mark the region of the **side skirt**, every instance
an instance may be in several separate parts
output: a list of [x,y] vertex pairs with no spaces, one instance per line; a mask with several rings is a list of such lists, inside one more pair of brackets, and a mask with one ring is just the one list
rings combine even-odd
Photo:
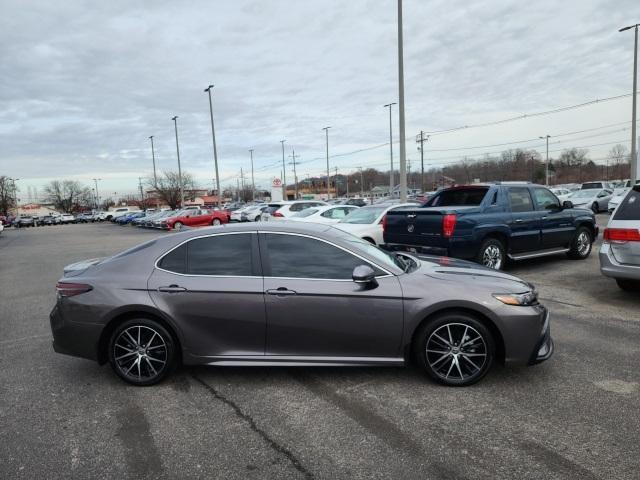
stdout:
[[405,363],[404,358],[388,357],[340,357],[318,356],[277,356],[265,355],[263,356],[228,356],[206,357],[190,357],[185,363],[220,366],[403,366]]
[[508,257],[512,260],[516,261],[540,257],[565,253],[569,251],[569,248],[555,248],[553,249],[549,249],[532,252],[527,253],[515,254],[508,254]]

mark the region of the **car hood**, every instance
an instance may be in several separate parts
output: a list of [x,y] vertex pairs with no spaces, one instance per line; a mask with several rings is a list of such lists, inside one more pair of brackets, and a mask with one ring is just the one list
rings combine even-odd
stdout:
[[68,265],[64,267],[63,271],[64,273],[63,277],[75,276],[88,269],[88,268],[97,264],[109,257],[102,257],[96,258],[88,259],[73,263]]
[[533,289],[533,285],[515,276],[499,271],[484,267],[474,262],[446,257],[423,255],[413,255],[421,261],[419,268],[412,273],[446,281],[470,283],[474,286],[490,288],[493,293],[521,293]]

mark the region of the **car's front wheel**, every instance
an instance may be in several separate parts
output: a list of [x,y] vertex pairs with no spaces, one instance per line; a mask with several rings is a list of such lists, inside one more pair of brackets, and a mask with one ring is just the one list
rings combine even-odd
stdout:
[[139,386],[144,386],[158,383],[172,371],[176,364],[176,351],[173,339],[169,332],[159,323],[150,319],[132,319],[125,322],[115,329],[109,343],[109,360],[113,369],[118,376],[127,382]]
[[218,226],[222,224],[221,223],[220,219],[216,218],[214,218],[212,222],[213,227],[214,226]]
[[495,342],[492,335],[485,325],[471,315],[463,312],[451,312],[440,315],[422,326],[416,334],[413,347],[415,356],[418,362],[430,377],[442,384],[450,386],[467,386],[475,383],[484,377],[489,370],[493,362],[495,354]]
[[591,252],[593,241],[591,231],[585,227],[579,227],[577,230],[573,240],[572,241],[569,252],[567,254],[569,258],[581,260],[587,258]]
[[597,202],[593,202],[591,209],[595,214],[599,213],[599,206]]
[[174,227],[172,227],[176,230],[181,230],[183,226],[184,225],[180,222],[178,221],[174,223]]

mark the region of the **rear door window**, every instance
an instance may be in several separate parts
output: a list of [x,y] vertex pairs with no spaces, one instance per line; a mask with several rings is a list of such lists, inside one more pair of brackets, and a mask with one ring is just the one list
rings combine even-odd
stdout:
[[509,187],[509,198],[511,209],[511,211],[515,213],[533,211],[534,209],[533,204],[530,193],[528,188],[524,187]]
[[640,190],[632,189],[615,211],[614,220],[640,220]]

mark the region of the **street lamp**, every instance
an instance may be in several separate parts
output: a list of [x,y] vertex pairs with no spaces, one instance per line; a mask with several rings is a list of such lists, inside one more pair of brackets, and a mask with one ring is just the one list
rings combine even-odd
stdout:
[[154,184],[154,188],[157,188],[157,179],[156,170],[155,155],[153,139],[154,137],[153,135],[149,136],[149,137],[151,144],[152,157],[153,167]]
[[542,139],[546,139],[546,156],[545,175],[545,185],[549,187],[549,141],[550,135],[545,135],[547,136],[541,136],[538,138]]
[[403,25],[402,0],[398,0],[398,81],[399,95],[398,99],[399,105],[399,129],[400,149],[399,147],[400,159],[399,161],[400,165],[399,171],[400,179],[400,198],[401,202],[406,202],[407,198],[406,154],[405,135],[405,112],[404,89],[403,45]]
[[252,201],[255,201],[255,187],[254,174],[254,170],[253,153],[254,149],[249,149],[251,161],[251,169],[252,189]]
[[636,116],[637,84],[637,64],[638,56],[637,58],[638,46],[638,28],[640,24],[635,24],[620,29],[619,32],[622,32],[634,28],[635,32],[634,54],[633,75],[632,113],[631,146],[631,185],[633,185],[638,178],[639,162],[636,150]]
[[100,209],[99,208],[99,198],[98,183],[96,182],[103,180],[100,178],[93,178],[94,184],[95,184],[96,200],[96,210]]
[[184,192],[182,179],[181,168],[180,156],[179,151],[179,145],[178,134],[177,123],[178,115],[171,118],[174,122],[176,145],[178,165],[179,184],[180,192],[180,205],[182,209],[184,206]]
[[218,206],[222,205],[220,201],[222,192],[221,193],[220,187],[217,152],[214,123],[213,113],[212,106],[212,98],[211,89],[215,86],[211,84],[203,91],[208,93],[210,110],[211,127],[212,131],[212,137],[214,158],[215,170]]
[[287,197],[286,191],[287,187],[286,180],[286,173],[285,158],[284,143],[287,141],[284,139],[282,140],[280,140],[280,141],[282,148],[282,163],[283,169],[282,173],[283,177],[282,181],[283,195],[283,200],[288,200]]
[[383,108],[389,108],[389,134],[390,156],[390,185],[389,196],[391,197],[393,190],[395,181],[395,177],[393,167],[393,152],[392,129],[392,106],[398,104],[394,102],[384,105]]
[[[328,126],[323,128],[326,134],[326,155],[327,177],[327,200],[331,199],[330,192],[330,182],[329,161],[329,149],[328,130],[332,127]],[[337,195],[337,186],[336,188],[336,197]]]

